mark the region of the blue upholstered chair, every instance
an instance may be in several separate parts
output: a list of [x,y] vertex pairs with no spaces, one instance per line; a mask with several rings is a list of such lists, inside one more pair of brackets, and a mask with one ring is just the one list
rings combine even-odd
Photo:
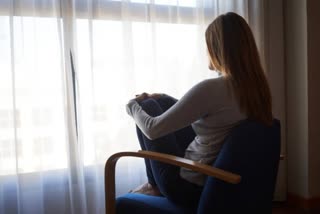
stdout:
[[[124,214],[159,214],[170,213],[175,214],[196,213],[200,214],[213,213],[272,213],[272,202],[280,157],[280,121],[274,120],[272,126],[267,126],[249,120],[245,120],[233,129],[225,140],[225,142],[216,160],[212,166],[205,165],[181,158],[147,151],[117,153],[110,157],[106,164],[105,176],[106,192],[106,212],[109,214],[117,213]],[[129,193],[115,199],[114,174],[114,170],[117,160],[124,156],[131,156],[149,158],[180,166],[186,167],[209,175],[202,193],[197,210],[190,210],[172,203],[164,197],[147,196],[147,195]]]

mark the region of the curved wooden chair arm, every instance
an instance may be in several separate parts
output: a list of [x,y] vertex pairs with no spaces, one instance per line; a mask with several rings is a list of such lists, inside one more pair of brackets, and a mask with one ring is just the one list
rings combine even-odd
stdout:
[[121,152],[114,154],[108,158],[105,167],[105,194],[106,214],[115,214],[115,167],[117,162],[119,158],[124,157],[135,157],[146,158],[186,168],[211,176],[215,177],[229,183],[236,184],[241,181],[241,176],[236,174],[212,167],[212,166],[196,162],[183,158],[171,155],[156,152],[144,151],[140,151],[136,152]]

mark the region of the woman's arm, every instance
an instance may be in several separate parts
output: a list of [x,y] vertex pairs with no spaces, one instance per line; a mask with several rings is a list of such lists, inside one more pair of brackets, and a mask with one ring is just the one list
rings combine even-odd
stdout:
[[215,98],[209,96],[211,95],[213,80],[205,80],[196,85],[192,88],[178,101],[174,105],[161,115],[156,117],[151,117],[144,111],[136,100],[131,100],[127,105],[127,110],[128,114],[132,116],[135,121],[137,125],[146,136],[150,139],[155,139],[185,127],[189,125],[193,122],[199,119],[207,114],[212,105],[212,101],[211,100]]

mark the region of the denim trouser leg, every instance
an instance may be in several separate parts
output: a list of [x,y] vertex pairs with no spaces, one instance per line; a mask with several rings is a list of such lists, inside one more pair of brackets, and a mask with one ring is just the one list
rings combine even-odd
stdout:
[[[180,168],[175,166],[152,160],[146,160],[146,169],[149,182],[153,185],[157,185],[162,194],[172,201],[189,206],[195,206],[197,203],[201,193],[202,188],[185,180],[180,177]],[[183,158],[186,147],[191,143],[195,136],[195,134],[191,126],[154,140],[150,140],[143,134],[139,128],[137,128],[137,132],[140,144],[142,149],[146,150],[175,155]],[[140,104],[145,111],[151,116],[157,116],[161,114],[174,104],[175,100],[167,96],[165,96],[159,99],[148,99],[141,102]]]

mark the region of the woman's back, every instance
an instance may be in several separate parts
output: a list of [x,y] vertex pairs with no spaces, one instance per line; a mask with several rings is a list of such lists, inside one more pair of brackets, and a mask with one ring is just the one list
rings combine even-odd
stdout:
[[[196,134],[194,141],[189,145],[185,152],[185,158],[207,164],[212,164],[216,158],[219,152],[225,138],[231,129],[242,120],[246,118],[246,116],[240,112],[239,106],[228,88],[226,81],[222,76],[216,79],[209,79],[202,82],[200,84],[199,90],[203,90],[207,95],[203,97],[203,102],[194,104],[196,110],[198,105],[208,105],[208,113],[193,123],[192,126]],[[205,176],[188,169],[182,168],[180,175],[187,180],[198,185],[203,185],[205,181]]]

